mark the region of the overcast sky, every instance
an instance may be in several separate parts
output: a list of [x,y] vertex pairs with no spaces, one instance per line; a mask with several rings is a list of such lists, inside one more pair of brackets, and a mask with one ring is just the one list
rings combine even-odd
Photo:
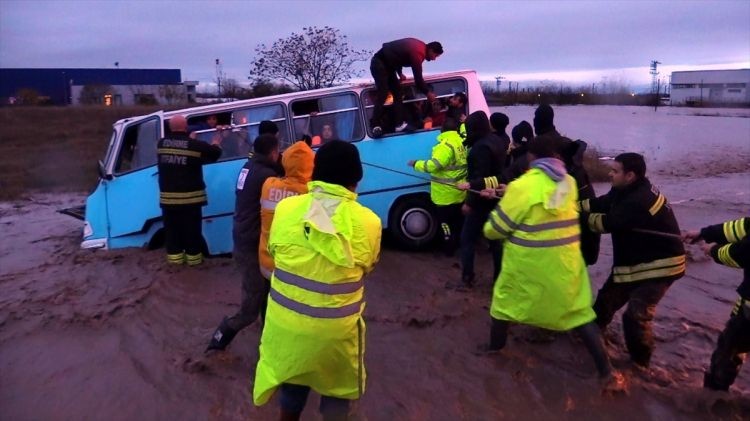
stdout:
[[[661,61],[662,76],[673,70],[716,68],[750,68],[750,1],[524,1],[286,1],[121,1],[0,0],[0,67],[76,67],[113,68],[116,61],[123,68],[180,68],[183,79],[209,82],[215,78],[215,59],[221,59],[226,76],[245,82],[255,46],[260,43],[269,44],[309,25],[338,27],[346,35],[352,48],[377,50],[383,42],[409,36],[442,43],[446,54],[425,66],[426,73],[475,68],[484,80],[499,75],[515,81],[550,79],[576,84],[598,82],[604,77],[636,85],[649,82],[648,65],[652,58]],[[361,63],[364,77],[369,77],[369,63]]]

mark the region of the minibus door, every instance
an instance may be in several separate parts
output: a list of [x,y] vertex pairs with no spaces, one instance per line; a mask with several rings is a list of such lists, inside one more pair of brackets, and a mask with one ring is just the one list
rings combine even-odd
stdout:
[[149,231],[153,223],[161,220],[161,210],[159,206],[159,194],[157,162],[157,143],[164,135],[163,112],[159,112],[125,123],[117,157],[110,165],[108,169],[111,179],[107,181],[107,211],[109,222],[109,235],[112,248],[142,245],[150,239],[143,236]]

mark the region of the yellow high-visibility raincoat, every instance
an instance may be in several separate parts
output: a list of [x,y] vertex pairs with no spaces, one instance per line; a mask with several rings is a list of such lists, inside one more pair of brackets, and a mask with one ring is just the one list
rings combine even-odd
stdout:
[[431,159],[416,161],[413,168],[417,171],[430,173],[432,177],[431,190],[431,199],[434,204],[442,206],[462,203],[466,197],[466,192],[442,183],[455,184],[467,181],[467,151],[462,138],[456,130],[442,132],[437,138],[438,143],[433,147]]
[[496,319],[532,325],[554,330],[569,330],[594,320],[595,314],[592,309],[592,295],[589,277],[580,249],[580,229],[576,204],[577,198],[577,187],[574,179],[566,173],[562,161],[549,159],[558,163],[552,174],[557,182],[549,174],[549,169],[532,168],[519,178],[509,184],[504,196],[490,216],[484,227],[485,236],[490,239],[505,240],[500,277],[495,282],[490,313]]
[[364,391],[366,374],[363,360],[365,348],[365,325],[362,315],[365,306],[363,276],[372,270],[379,257],[382,223],[373,212],[356,202],[356,194],[341,186],[318,181],[308,183],[309,193],[285,199],[277,205],[268,247],[276,266],[272,277],[265,323],[260,344],[260,357],[257,367],[253,393],[255,405],[264,405],[281,383],[305,385],[322,395],[348,399],[358,399]]

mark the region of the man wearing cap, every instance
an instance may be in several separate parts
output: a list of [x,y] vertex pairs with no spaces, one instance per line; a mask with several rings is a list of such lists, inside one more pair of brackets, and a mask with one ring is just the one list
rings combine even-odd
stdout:
[[346,142],[335,140],[322,145],[315,156],[312,180],[308,185],[309,193],[284,199],[277,205],[268,243],[268,249],[275,262],[254,385],[253,395],[256,406],[265,404],[276,390],[280,390],[281,419],[299,419],[311,389],[321,395],[320,410],[324,419],[346,419],[350,401],[361,398],[365,388],[364,350],[365,324],[362,315],[365,306],[363,277],[372,270],[379,257],[381,233],[381,221],[372,211],[357,203],[355,189],[363,174],[359,153],[355,146]]
[[424,81],[422,74],[422,64],[425,60],[430,61],[437,59],[443,52],[443,46],[438,42],[434,41],[427,44],[420,40],[413,38],[405,38],[382,44],[382,48],[376,52],[371,61],[370,70],[376,85],[377,95],[371,121],[373,134],[376,138],[383,134],[383,121],[384,107],[389,91],[393,97],[393,119],[397,132],[407,129],[407,124],[404,120],[403,114],[402,95],[400,85],[406,78],[402,72],[402,67],[411,67],[416,88],[426,95],[429,103],[435,100],[435,95]]
[[158,142],[157,156],[158,178],[167,252],[167,261],[171,264],[181,264],[186,263],[190,266],[202,264],[202,206],[207,205],[207,197],[203,175],[202,165],[217,161],[223,152],[217,140],[210,144],[190,138],[187,131],[187,119],[181,115],[175,115],[169,121],[171,134]]

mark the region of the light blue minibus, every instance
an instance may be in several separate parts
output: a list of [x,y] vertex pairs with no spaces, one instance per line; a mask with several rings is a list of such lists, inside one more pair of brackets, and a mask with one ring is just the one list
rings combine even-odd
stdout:
[[[184,115],[199,139],[208,141],[214,136],[222,136],[223,154],[218,162],[203,167],[209,204],[203,208],[203,235],[208,255],[226,254],[232,251],[232,226],[237,175],[244,164],[261,121],[268,120],[276,123],[283,148],[306,135],[317,140],[324,129],[337,138],[358,145],[364,168],[364,177],[357,189],[360,203],[371,209],[381,218],[384,228],[402,245],[409,248],[418,248],[430,242],[437,231],[436,217],[429,196],[429,182],[425,174],[416,173],[405,164],[409,159],[429,158],[440,128],[436,125],[409,133],[392,133],[376,139],[372,137],[370,123],[375,95],[373,84],[358,84],[182,109],[115,121],[107,150],[99,165],[99,179],[96,187],[86,200],[85,207],[65,211],[84,220],[82,248],[159,247],[163,242],[163,227],[159,199],[156,147],[158,140],[165,135],[166,124],[172,115]],[[468,99],[465,114],[479,110],[489,111],[475,71],[459,71],[424,77],[444,106],[454,93],[465,92]],[[404,84],[404,113],[422,121],[419,113],[427,109],[426,98],[408,82]],[[231,126],[231,130],[216,131],[215,125]]]

